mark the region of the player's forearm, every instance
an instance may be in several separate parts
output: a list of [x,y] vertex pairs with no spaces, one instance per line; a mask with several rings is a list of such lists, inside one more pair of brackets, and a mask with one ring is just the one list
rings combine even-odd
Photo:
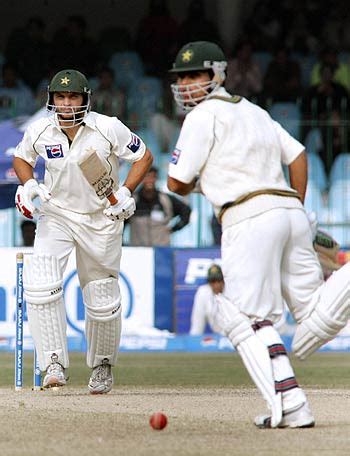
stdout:
[[127,177],[123,185],[128,188],[132,193],[141,182],[147,173],[153,161],[153,157],[148,148],[143,157],[138,161],[133,163],[131,167]]
[[304,202],[307,184],[307,158],[304,150],[289,166],[289,171],[290,181],[291,187],[299,193],[301,197],[301,201]]
[[33,169],[31,165],[22,159],[18,157],[15,157],[13,161],[13,167],[19,180],[23,184],[28,181],[28,180],[33,179]]
[[168,189],[173,192],[182,196],[185,196],[189,194],[194,188],[196,183],[196,179],[189,183],[185,183],[173,178],[169,176],[168,175],[167,183]]

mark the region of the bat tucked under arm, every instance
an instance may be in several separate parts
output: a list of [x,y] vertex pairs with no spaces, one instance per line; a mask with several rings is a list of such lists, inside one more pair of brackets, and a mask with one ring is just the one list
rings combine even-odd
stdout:
[[91,146],[80,159],[78,164],[83,174],[87,180],[93,187],[98,197],[101,199],[107,198],[111,205],[116,205],[118,201],[113,192],[113,180],[108,171],[106,167],[98,155],[95,149],[94,150]]

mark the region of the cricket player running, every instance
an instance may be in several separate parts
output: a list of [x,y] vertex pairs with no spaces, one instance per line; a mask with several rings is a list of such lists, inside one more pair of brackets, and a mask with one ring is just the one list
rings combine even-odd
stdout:
[[[61,386],[66,384],[66,369],[69,365],[66,336],[66,316],[63,298],[62,278],[70,254],[75,246],[77,269],[85,306],[85,327],[87,343],[87,364],[92,370],[88,386],[91,394],[108,393],[113,385],[112,367],[116,363],[121,331],[121,301],[118,281],[124,220],[128,219],[135,212],[135,202],[131,194],[142,180],[152,163],[152,155],[140,138],[133,133],[115,117],[109,117],[90,111],[91,91],[86,77],[78,71],[69,69],[61,71],[54,76],[48,87],[47,108],[51,115],[35,122],[29,126],[16,150],[13,165],[20,182],[16,195],[16,206],[23,215],[31,219],[36,209],[33,203],[33,198],[40,197],[39,214],[33,254],[24,268],[24,290],[30,329],[38,355],[40,369],[47,372],[42,382],[44,387]],[[85,155],[93,151],[105,172],[104,177],[90,183],[82,170]],[[33,177],[33,169],[39,156],[45,160],[46,166],[44,184],[39,184]],[[119,187],[118,170],[120,158],[131,163],[130,171],[123,185]],[[96,174],[96,166],[90,171]]]
[[[303,359],[334,337],[348,323],[350,303],[350,264],[345,265],[324,282],[320,265],[313,247],[312,225],[303,207],[303,203],[307,182],[307,160],[304,146],[293,138],[261,108],[238,96],[231,96],[224,88],[226,59],[222,51],[215,43],[203,42],[187,43],[179,52],[171,71],[177,74],[177,80],[172,89],[176,102],[189,112],[184,121],[168,170],[168,189],[184,196],[198,186],[198,175],[202,192],[212,204],[222,224],[222,265],[226,290],[217,297],[216,323],[225,333],[239,353],[251,377],[267,402],[270,414],[256,417],[255,424],[261,428],[290,427],[314,427],[314,420],[304,391],[299,387],[282,341],[275,327],[282,314],[284,298],[298,325],[293,340],[293,351],[298,358]],[[281,165],[286,165],[289,171],[290,187],[285,179]]]

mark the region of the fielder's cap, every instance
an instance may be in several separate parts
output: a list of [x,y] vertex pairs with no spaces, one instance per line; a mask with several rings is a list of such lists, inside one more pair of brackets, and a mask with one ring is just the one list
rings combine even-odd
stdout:
[[224,280],[222,270],[220,266],[216,264],[212,264],[208,270],[207,278],[208,282],[215,281],[222,281]]

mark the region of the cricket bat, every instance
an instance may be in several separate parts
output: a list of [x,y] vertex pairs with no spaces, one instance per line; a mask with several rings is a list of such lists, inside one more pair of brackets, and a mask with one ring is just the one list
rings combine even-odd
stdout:
[[105,165],[97,154],[96,150],[91,147],[88,149],[86,149],[86,153],[82,156],[78,162],[78,164],[84,176],[94,189],[98,197],[102,200],[105,196],[108,199],[111,205],[115,205],[118,201],[114,195],[113,190],[113,180],[109,174],[107,169]]

